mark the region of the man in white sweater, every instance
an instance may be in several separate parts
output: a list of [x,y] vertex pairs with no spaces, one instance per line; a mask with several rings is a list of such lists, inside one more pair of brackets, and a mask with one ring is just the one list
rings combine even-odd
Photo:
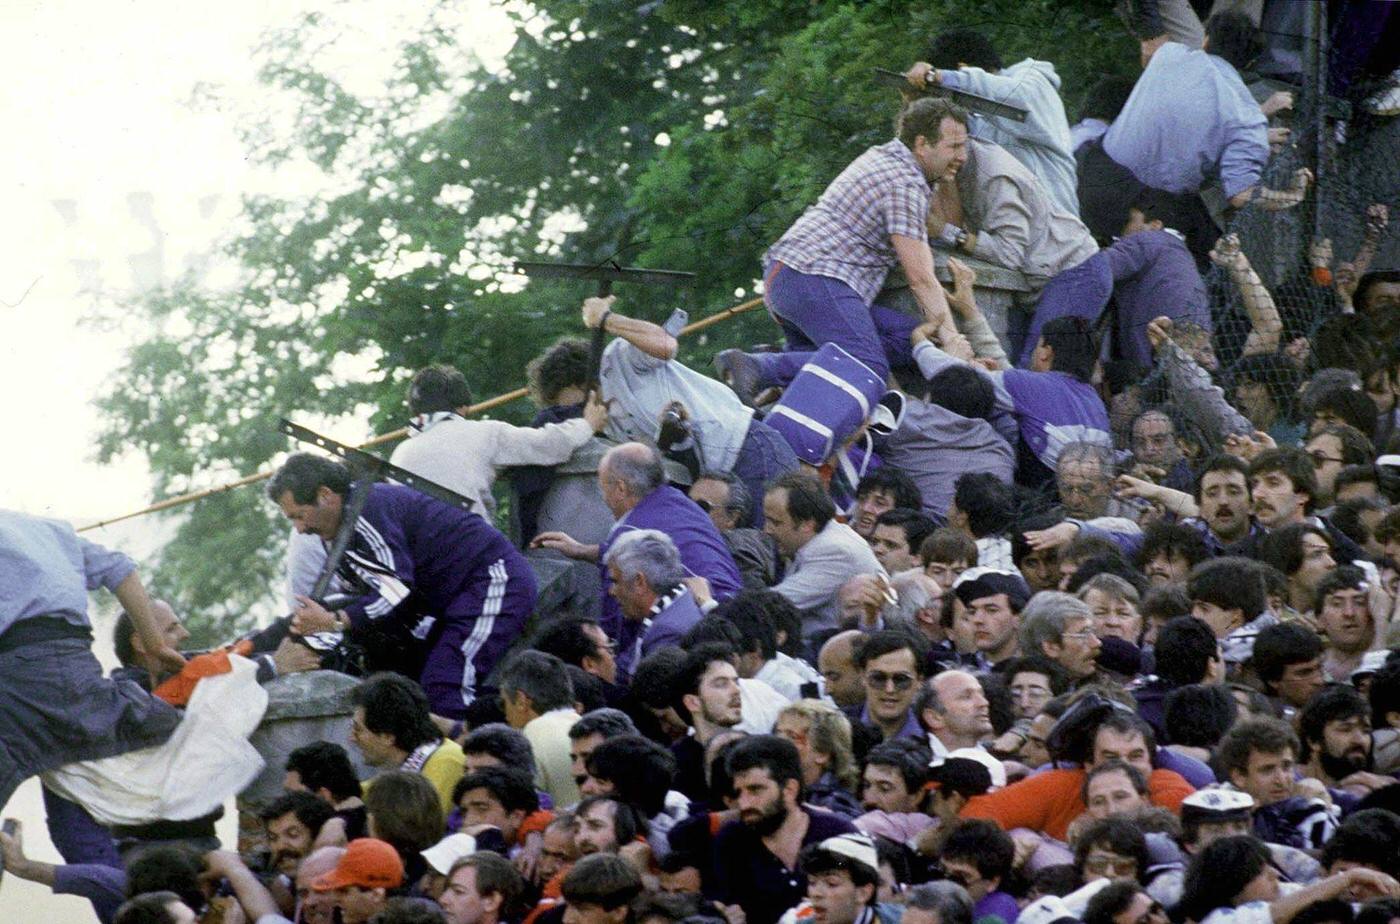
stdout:
[[495,506],[491,488],[500,467],[520,465],[554,466],[563,462],[607,424],[607,409],[595,396],[584,406],[583,417],[545,425],[539,428],[517,427],[501,421],[465,418],[473,398],[464,376],[452,367],[438,365],[419,370],[410,384],[408,398],[412,419],[409,425],[409,437],[394,450],[390,462],[476,501],[482,506],[478,511],[490,521]]

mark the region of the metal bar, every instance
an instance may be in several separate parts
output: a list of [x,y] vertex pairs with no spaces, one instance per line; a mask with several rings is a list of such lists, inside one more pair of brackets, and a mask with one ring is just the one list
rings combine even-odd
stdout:
[[[160,501],[143,508],[77,528],[76,532],[86,532],[137,517],[170,509],[270,479],[275,472],[271,470],[263,470],[222,485],[190,492]],[[693,322],[681,330],[682,335],[697,332],[764,304],[762,298],[755,298]],[[528,396],[528,389],[521,387],[468,407],[468,415],[483,413]],[[377,435],[360,445],[360,449],[372,448],[396,441],[407,436],[407,427]]]
[[904,74],[877,66],[874,70],[878,81],[882,84],[923,96],[930,96],[946,98],[968,110],[979,114],[1008,119],[1023,123],[1028,117],[1028,110],[966,91],[937,85],[929,85],[922,90],[910,85]]
[[567,263],[516,261],[513,266],[514,273],[534,278],[571,279],[585,279],[607,283],[622,282],[652,285],[681,285],[692,284],[696,278],[696,273],[631,267],[622,267],[612,263]]
[[436,499],[469,512],[475,512],[476,502],[454,491],[355,447],[345,445],[285,419],[279,422],[278,430],[299,441],[311,443],[340,457],[375,480],[388,478]]

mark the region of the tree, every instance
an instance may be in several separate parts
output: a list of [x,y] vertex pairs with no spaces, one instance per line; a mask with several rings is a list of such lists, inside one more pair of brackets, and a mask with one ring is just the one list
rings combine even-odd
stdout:
[[[99,458],[135,449],[150,458],[158,498],[256,470],[288,446],[274,428],[277,417],[366,417],[376,433],[402,425],[404,383],[413,370],[434,361],[454,363],[483,398],[518,385],[527,361],[556,336],[578,329],[577,303],[588,292],[577,284],[521,285],[500,272],[511,256],[598,260],[695,270],[702,277],[692,293],[620,288],[630,311],[661,318],[678,300],[700,315],[725,307],[755,286],[762,251],[853,155],[887,136],[898,98],[870,82],[871,66],[904,67],[939,23],[957,21],[959,4],[938,0],[913,8],[901,3],[543,0],[508,5],[516,41],[495,73],[464,52],[457,37],[466,4],[442,3],[417,32],[402,41],[392,83],[375,99],[357,95],[319,64],[316,51],[335,38],[335,20],[315,13],[268,37],[257,52],[271,97],[291,102],[289,124],[257,123],[246,134],[251,155],[267,165],[306,160],[325,173],[332,191],[293,199],[252,197],[223,255],[241,270],[237,287],[215,291],[192,276],[120,308],[154,330],[132,351],[99,405],[105,421]],[[187,613],[200,641],[214,641],[246,622],[279,579],[280,527],[273,507],[244,489],[194,504],[157,563],[153,584]],[[1050,0],[979,3],[978,15],[1012,60],[1034,49],[1056,49],[1069,98],[1082,92],[1098,69],[1132,67],[1135,48],[1097,3],[1069,9]],[[774,336],[760,315],[716,333],[721,342]],[[687,345],[687,357],[704,364],[714,341]],[[522,421],[529,409],[518,403],[501,416]]]

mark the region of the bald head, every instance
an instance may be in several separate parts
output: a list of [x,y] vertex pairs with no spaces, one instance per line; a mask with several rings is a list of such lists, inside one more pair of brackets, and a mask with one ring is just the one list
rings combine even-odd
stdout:
[[853,659],[853,647],[863,634],[857,630],[847,630],[832,636],[821,648],[818,655],[818,668],[824,678],[826,691],[838,706],[850,706],[864,703],[865,689],[860,671],[856,668]]
[[644,498],[664,483],[665,479],[662,458],[655,448],[642,443],[632,442],[615,447],[607,452],[600,463],[598,475],[603,497],[613,514],[619,517],[634,508]]
[[303,858],[297,869],[296,878],[297,889],[299,894],[305,887],[308,891],[313,880],[334,870],[345,853],[345,848],[330,846],[316,849]]

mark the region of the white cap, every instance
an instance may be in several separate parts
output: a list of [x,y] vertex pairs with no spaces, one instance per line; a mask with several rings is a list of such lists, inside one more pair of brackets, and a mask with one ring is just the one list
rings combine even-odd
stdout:
[[879,864],[877,851],[873,840],[869,835],[858,833],[847,833],[826,839],[819,844],[819,848],[830,853],[841,855],[868,868],[873,874],[878,875]]
[[454,833],[444,838],[433,846],[420,852],[431,868],[440,875],[447,876],[454,862],[477,851],[476,842],[473,836],[461,833]]
[[1354,683],[1363,677],[1377,673],[1385,664],[1390,653],[1387,649],[1369,651],[1364,654],[1357,668],[1349,674],[1350,680]]
[[1069,909],[1062,898],[1050,894],[1039,899],[1024,908],[1017,918],[1017,924],[1053,924],[1064,921],[1077,921],[1076,917]]
[[974,761],[984,766],[988,770],[991,780],[991,792],[1003,788],[1007,785],[1007,778],[1005,768],[1001,761],[994,757],[982,747],[970,747],[956,749],[949,752],[943,759],[935,758],[929,766],[937,766],[949,759],[965,759]]
[[1247,793],[1238,790],[1221,788],[1207,788],[1194,791],[1181,802],[1182,811],[1191,810],[1196,813],[1206,815],[1233,815],[1250,812],[1255,806],[1253,798]]

